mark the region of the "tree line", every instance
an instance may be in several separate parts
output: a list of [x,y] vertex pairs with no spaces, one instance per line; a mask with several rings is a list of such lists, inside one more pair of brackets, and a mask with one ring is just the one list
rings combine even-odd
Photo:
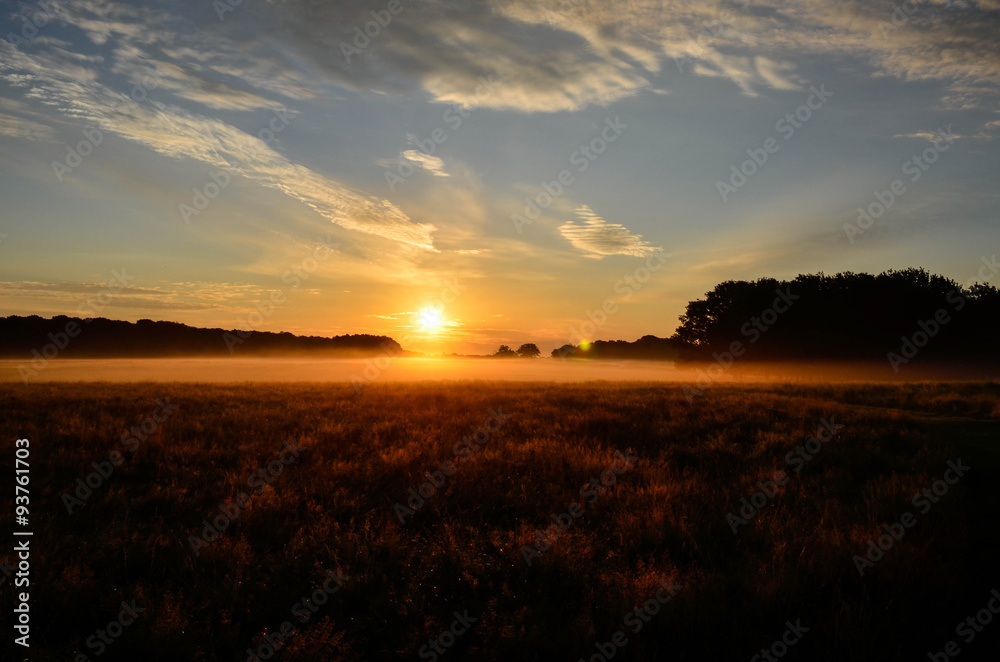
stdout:
[[[84,319],[59,316],[48,319],[33,315],[25,317],[12,316],[0,318],[0,356],[27,357],[50,346],[55,348],[61,357],[158,357],[204,355],[257,355],[301,353],[370,356],[386,352],[396,354],[402,351],[398,343],[390,337],[360,334],[328,337],[299,336],[286,332],[282,333],[198,328],[178,323],[143,319],[135,323],[99,318]],[[237,335],[243,342],[226,344],[225,334]]]
[[[963,284],[918,267],[872,274],[844,272],[828,276],[823,273],[800,275],[793,279],[727,280],[717,285],[702,298],[688,302],[675,333],[666,339],[647,335],[634,342],[599,340],[578,345],[566,344],[552,351],[553,358],[578,359],[621,359],[705,361],[726,352],[756,360],[886,360],[896,367],[921,354],[922,360],[980,359],[998,356],[994,339],[1000,324],[1000,289],[973,279]],[[985,258],[979,276],[980,280],[1000,269]]]
[[828,276],[824,274],[800,275],[791,280],[764,278],[754,281],[725,281],[706,294],[704,298],[689,302],[672,339],[681,344],[681,358],[710,359],[713,352],[726,352],[736,342],[750,359],[884,359],[891,354],[909,359],[919,351],[925,358],[946,359],[997,356],[995,339],[1000,317],[1000,290],[972,279],[964,284],[919,268],[885,271],[877,275],[848,272]]
[[[790,281],[764,277],[754,281],[724,280],[701,298],[687,303],[675,333],[669,338],[646,335],[633,342],[600,340],[555,348],[551,357],[563,359],[712,360],[714,355],[727,352],[754,360],[805,360],[814,359],[863,360],[888,358],[895,368],[920,354],[923,358],[944,360],[996,357],[995,338],[1000,322],[1000,289],[973,279],[963,284],[917,267],[872,274],[844,272],[829,276],[822,273],[800,275]],[[407,354],[392,337],[369,335],[306,337],[284,332],[244,332],[196,328],[177,323],[140,320],[135,323],[97,318],[83,319],[60,316],[49,319],[36,316],[0,318],[0,356],[27,356],[53,338],[60,355],[74,357],[151,356],[308,353],[365,356],[388,352],[394,355]],[[523,343],[516,350],[505,344],[490,356],[497,358],[536,358],[542,354],[535,343]],[[1000,267],[985,259],[979,275],[982,280],[986,269],[993,275]],[[238,334],[243,341],[234,345],[222,341],[225,334]],[[71,322],[80,331],[70,340],[64,331]]]

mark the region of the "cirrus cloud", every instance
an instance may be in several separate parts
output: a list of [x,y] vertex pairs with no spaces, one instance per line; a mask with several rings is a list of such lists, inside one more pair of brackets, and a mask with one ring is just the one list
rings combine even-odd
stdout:
[[613,255],[623,255],[642,257],[655,253],[660,249],[644,241],[641,235],[634,234],[621,224],[610,223],[599,216],[587,204],[576,208],[576,215],[583,223],[578,225],[571,220],[558,228],[561,234],[576,248],[584,252],[587,257],[598,259]]
[[419,167],[424,169],[436,176],[446,177],[451,175],[446,171],[444,161],[438,157],[427,154],[417,150],[408,150],[399,155],[404,159],[413,163]]
[[[308,54],[341,82],[358,90],[404,93],[421,90],[437,101],[528,112],[558,112],[608,104],[647,89],[664,92],[664,71],[728,79],[749,97],[767,89],[798,90],[806,80],[797,70],[804,56],[835,60],[865,70],[870,77],[891,76],[906,80],[937,80],[958,87],[978,85],[994,96],[1000,79],[1000,50],[995,36],[1000,25],[997,0],[970,0],[961,3],[928,0],[903,22],[893,16],[895,5],[863,0],[782,2],[777,0],[682,2],[678,0],[631,0],[627,3],[608,3],[603,0],[495,0],[457,5],[447,0],[427,0],[402,4],[403,10],[368,40],[354,38],[372,18],[369,4],[338,0],[318,4],[309,0],[287,0],[274,6],[288,47]],[[474,95],[479,77],[492,72],[504,79],[505,87],[484,101]]]
[[[6,41],[0,41],[0,80],[17,89],[26,89],[25,97],[57,110],[64,118],[100,128],[174,159],[191,159],[211,167],[226,169],[265,187],[279,191],[309,207],[328,220],[344,228],[394,241],[404,246],[436,252],[432,238],[435,226],[415,222],[392,202],[354,190],[290,160],[266,142],[222,120],[151,99],[141,102],[117,90],[112,81],[104,82],[105,73],[66,57],[63,49],[40,44],[31,52],[24,52]],[[147,78],[159,65],[133,42],[120,49],[113,72],[131,82]],[[42,139],[52,136],[48,128],[29,121],[0,117],[0,132],[30,139]],[[245,110],[263,103],[263,98],[241,95],[228,105],[229,110]],[[218,97],[202,87],[195,100],[215,108],[225,105],[210,101]],[[174,87],[182,73],[179,67],[167,67],[161,80],[171,80]],[[130,34],[115,27],[111,35]],[[183,72],[188,79],[194,74]]]

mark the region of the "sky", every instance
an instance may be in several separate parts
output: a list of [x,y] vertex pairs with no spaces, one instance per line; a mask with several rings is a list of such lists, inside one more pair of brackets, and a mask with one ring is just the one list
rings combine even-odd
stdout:
[[1000,247],[1000,0],[890,3],[824,0],[705,2],[573,0],[278,0],[54,1],[0,4],[0,313],[168,320],[203,326],[315,334],[386,333],[416,351],[482,353],[533,341],[545,352],[569,342],[671,335],[686,305],[724,280],[923,267],[965,283]]

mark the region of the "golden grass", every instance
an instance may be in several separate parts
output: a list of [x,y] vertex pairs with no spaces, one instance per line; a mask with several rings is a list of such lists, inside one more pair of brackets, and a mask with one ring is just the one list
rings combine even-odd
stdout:
[[[196,385],[148,384],[0,385],[2,430],[31,440],[34,559],[32,660],[94,657],[85,640],[117,613],[122,600],[138,599],[147,610],[100,659],[239,661],[291,616],[292,604],[321,585],[324,571],[342,568],[351,578],[273,660],[410,660],[463,609],[480,619],[442,658],[587,660],[621,626],[624,615],[655,595],[659,579],[672,576],[684,588],[614,659],[749,659],[797,618],[812,629],[793,650],[798,659],[919,659],[946,641],[984,559],[996,553],[977,544],[976,480],[962,481],[862,578],[852,562],[885,522],[894,522],[961,452],[953,439],[941,439],[915,411],[994,421],[1000,416],[1000,391],[995,385],[811,386],[715,386],[689,406],[679,386],[640,384],[533,384],[495,383],[372,385],[359,397],[346,385]],[[164,396],[181,407],[72,516],[59,498],[120,444],[121,434],[144,419]],[[824,416],[846,426],[769,504],[734,535],[725,516],[785,464],[784,455],[815,433]],[[575,500],[582,485],[611,466],[614,450],[630,451],[640,459],[529,567],[521,549]],[[216,541],[195,556],[188,541],[273,458],[290,438],[306,448]],[[434,470],[498,408],[511,416],[404,525],[392,510]]]

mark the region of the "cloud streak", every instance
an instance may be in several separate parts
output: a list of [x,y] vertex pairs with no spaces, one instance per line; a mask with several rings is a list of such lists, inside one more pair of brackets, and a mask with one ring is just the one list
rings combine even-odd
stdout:
[[957,86],[981,85],[985,94],[995,95],[1000,77],[1000,50],[995,36],[1000,28],[1000,11],[995,0],[970,0],[960,5],[929,0],[905,23],[893,18],[893,6],[854,0],[833,3],[823,0],[790,3],[771,0],[737,3],[721,0],[693,3],[670,0],[639,0],[609,4],[601,0],[497,0],[457,5],[446,0],[423,0],[409,5],[372,39],[361,54],[347,62],[339,48],[355,39],[354,29],[371,20],[368,6],[342,0],[319,4],[306,0],[287,0],[274,8],[284,28],[283,40],[289,47],[307,54],[344,84],[361,91],[373,89],[404,94],[420,88],[438,102],[476,103],[471,94],[478,76],[493,72],[505,80],[505,87],[484,102],[488,107],[526,112],[555,112],[605,105],[659,85],[655,76],[665,71],[728,79],[745,94],[755,96],[765,89],[794,90],[806,82],[795,70],[803,57],[835,58],[866,63],[871,77],[888,75],[907,80],[938,80]]
[[633,234],[623,225],[608,222],[599,216],[589,206],[583,205],[576,209],[576,216],[584,222],[578,225],[571,220],[558,228],[563,237],[588,257],[598,259],[613,255],[623,255],[642,257],[652,254],[660,249],[644,241],[641,235]]
[[[405,213],[389,201],[355,191],[286,158],[262,140],[218,119],[210,118],[161,101],[131,97],[104,83],[97,70],[64,55],[64,49],[39,44],[29,54],[4,41],[0,41],[0,80],[25,91],[25,97],[58,110],[63,116],[81,124],[94,125],[174,159],[191,159],[213,168],[224,168],[268,188],[275,189],[312,208],[323,217],[344,228],[387,239],[412,248],[433,251],[433,225],[413,222]],[[247,110],[276,105],[257,95],[236,92],[207,81],[194,85],[194,72],[150,58],[133,42],[119,47],[114,72],[131,82],[147,79],[152,71],[176,94],[216,109]],[[29,139],[45,139],[53,134],[40,124],[0,115],[0,132]],[[101,44],[103,36],[123,38],[141,33],[143,44],[152,39],[151,32],[124,29],[129,14],[123,13],[111,27],[100,30],[90,21],[84,23]],[[158,38],[173,41],[167,33]]]
[[23,139],[31,141],[53,141],[55,138],[55,132],[49,127],[30,120],[6,114],[0,113],[0,134],[10,137]]
[[451,175],[446,171],[444,161],[438,157],[426,154],[417,150],[409,150],[400,154],[401,158],[405,159],[426,170],[436,176],[446,177]]

